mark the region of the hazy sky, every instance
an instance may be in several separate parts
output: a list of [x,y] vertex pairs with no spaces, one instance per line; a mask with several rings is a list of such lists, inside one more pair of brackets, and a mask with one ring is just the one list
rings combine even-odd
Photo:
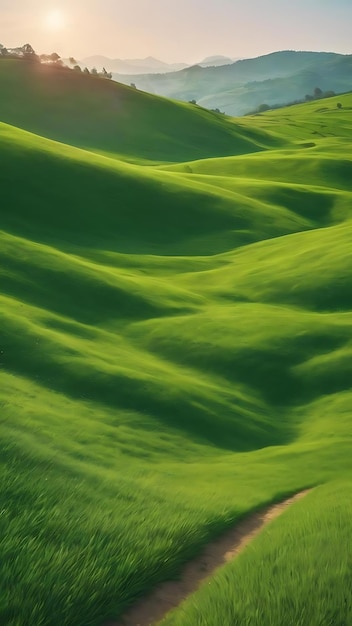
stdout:
[[323,50],[352,53],[351,33],[352,21],[352,0],[4,0],[0,0],[0,42],[10,47],[30,42],[39,53],[55,51],[64,56],[72,55],[80,58],[93,54],[102,54],[117,58],[132,58],[154,56],[167,61],[196,62],[209,55],[221,54],[233,57],[255,56],[282,49]]

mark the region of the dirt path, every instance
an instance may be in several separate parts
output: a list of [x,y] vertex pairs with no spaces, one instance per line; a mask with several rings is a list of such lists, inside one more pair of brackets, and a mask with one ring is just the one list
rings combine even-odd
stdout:
[[118,622],[110,622],[104,626],[152,626],[158,623],[172,609],[176,607],[200,586],[201,582],[211,576],[216,569],[237,556],[254,538],[266,525],[279,516],[292,504],[305,496],[311,490],[305,490],[277,504],[269,506],[247,517],[220,537],[207,545],[199,556],[184,566],[178,581],[165,582],[157,586],[154,591],[131,607]]

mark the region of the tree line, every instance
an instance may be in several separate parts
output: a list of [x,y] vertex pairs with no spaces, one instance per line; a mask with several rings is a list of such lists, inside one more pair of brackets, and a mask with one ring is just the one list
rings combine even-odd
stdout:
[[100,72],[94,67],[90,70],[86,67],[82,70],[80,66],[74,57],[69,57],[69,65],[66,65],[61,57],[55,52],[48,54],[42,54],[38,55],[30,44],[26,44],[22,46],[13,48],[8,48],[1,44],[0,45],[0,59],[9,58],[21,59],[27,61],[49,65],[55,67],[74,71],[95,76],[99,76],[103,78],[112,79],[112,73],[107,71],[104,66]]

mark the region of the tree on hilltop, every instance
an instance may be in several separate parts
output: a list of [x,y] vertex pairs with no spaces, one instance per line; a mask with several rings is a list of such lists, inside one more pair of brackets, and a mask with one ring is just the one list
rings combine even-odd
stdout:
[[112,79],[112,73],[107,71],[105,67],[103,67],[102,71],[99,75],[104,78],[111,79]]
[[323,93],[321,89],[318,87],[317,86],[314,90],[314,97],[317,99],[321,97],[322,97]]
[[23,46],[22,47],[23,54],[31,55],[35,55],[36,54],[33,48],[30,44],[29,45],[28,43]]
[[60,59],[60,55],[59,55],[55,52],[54,52],[50,54],[50,59],[53,63],[57,63]]
[[27,43],[20,48],[15,51],[20,53],[18,54],[23,57],[26,60],[38,62],[40,62],[40,59],[31,45]]
[[60,56],[55,52],[54,52],[50,54],[41,54],[40,57],[40,61],[43,63],[62,67],[63,66],[63,62]]

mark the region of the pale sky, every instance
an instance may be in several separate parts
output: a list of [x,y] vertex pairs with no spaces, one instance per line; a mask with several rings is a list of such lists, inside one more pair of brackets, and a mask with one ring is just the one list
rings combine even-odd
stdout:
[[252,57],[283,49],[335,51],[345,53],[352,53],[352,0],[0,0],[0,42],[8,47],[31,43],[38,53],[55,51],[64,56],[73,56],[80,58],[94,54],[100,54],[115,58],[141,58],[151,55],[167,62],[179,61],[193,63],[213,54],[220,54],[232,57]]

